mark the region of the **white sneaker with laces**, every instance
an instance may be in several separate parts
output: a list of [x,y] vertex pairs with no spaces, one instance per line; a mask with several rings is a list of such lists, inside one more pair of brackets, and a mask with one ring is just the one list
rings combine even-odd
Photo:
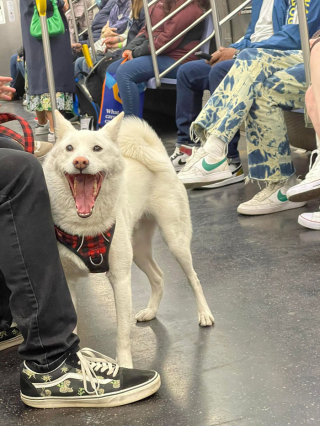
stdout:
[[238,213],[246,215],[260,215],[274,213],[281,211],[302,207],[307,203],[305,202],[293,202],[289,201],[286,194],[289,188],[295,185],[300,181],[295,177],[297,176],[293,176],[285,183],[271,183],[264,189],[257,194],[250,200],[246,202],[239,205],[237,209]]
[[44,159],[48,152],[52,149],[53,145],[52,143],[41,141],[34,141],[34,154],[39,160]]
[[309,213],[304,213],[298,216],[298,223],[303,226],[310,229],[316,230],[320,230],[320,212],[318,211],[319,212]]
[[242,164],[239,162],[240,163],[235,163],[229,162],[229,168],[231,172],[232,176],[232,177],[223,180],[217,183],[209,185],[206,185],[201,188],[205,189],[217,188],[221,187],[236,183],[245,180],[245,176],[243,170]]
[[[320,195],[320,149],[317,149],[312,152],[310,159],[310,165],[309,172],[303,181],[289,189],[287,194],[289,201],[307,201],[311,199],[315,198]],[[315,154],[317,154],[317,158],[312,166],[312,159]]]
[[35,135],[37,135],[48,134],[50,130],[50,123],[48,120],[47,123],[44,125],[42,125],[37,122],[36,126],[35,127]]
[[184,152],[181,151],[180,146],[177,146],[175,149],[174,153],[171,155],[170,159],[174,167],[176,172],[178,172],[186,165],[186,161],[189,157],[189,155]]
[[55,143],[55,133],[50,131],[49,129],[48,138],[48,142],[53,143]]
[[187,189],[198,188],[207,185],[219,182],[232,177],[232,176],[226,156],[218,158],[214,157],[212,154],[208,154],[203,148],[196,149],[192,148],[192,155],[187,160],[186,166],[179,172],[178,177],[180,179]]

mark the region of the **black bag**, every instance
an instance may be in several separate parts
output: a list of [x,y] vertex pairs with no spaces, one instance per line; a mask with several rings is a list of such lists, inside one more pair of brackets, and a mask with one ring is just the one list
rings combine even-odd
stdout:
[[76,94],[78,98],[79,109],[79,113],[82,117],[86,115],[93,118],[94,128],[97,129],[98,127],[99,114],[100,106],[94,102],[94,101],[86,85],[86,78],[83,79],[76,82]]
[[13,86],[16,90],[15,95],[16,98],[22,98],[25,92],[25,80],[23,76],[19,70],[13,84]]

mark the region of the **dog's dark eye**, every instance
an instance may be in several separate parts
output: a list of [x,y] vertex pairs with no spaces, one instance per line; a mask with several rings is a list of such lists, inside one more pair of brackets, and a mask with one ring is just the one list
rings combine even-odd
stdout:
[[97,145],[95,146],[94,146],[93,150],[97,152],[101,151],[102,149],[103,148]]
[[66,145],[66,150],[69,151],[73,151],[73,146],[72,145],[68,145],[67,147]]

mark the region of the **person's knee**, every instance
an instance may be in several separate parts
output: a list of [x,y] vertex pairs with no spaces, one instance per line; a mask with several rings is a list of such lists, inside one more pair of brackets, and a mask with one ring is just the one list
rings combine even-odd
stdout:
[[249,48],[241,51],[237,57],[237,59],[242,60],[254,60],[257,56],[261,54],[261,49],[259,52],[259,49],[255,48]]
[[0,136],[0,148],[12,149],[17,150],[24,151],[24,150],[21,144],[12,139],[8,138],[9,137]]
[[41,165],[37,158],[32,155],[28,153],[10,149],[0,149],[0,165],[1,163],[0,171],[1,181],[9,181],[16,178],[17,174],[25,183],[31,179],[37,181],[43,173]]

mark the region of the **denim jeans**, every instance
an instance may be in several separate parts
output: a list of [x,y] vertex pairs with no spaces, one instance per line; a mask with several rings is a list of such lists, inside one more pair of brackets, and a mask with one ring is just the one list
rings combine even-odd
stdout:
[[[212,67],[203,60],[189,62],[182,65],[179,69],[177,75],[177,92],[176,121],[178,132],[177,146],[183,144],[194,145],[190,138],[190,126],[202,109],[202,99],[204,90],[209,90],[212,95],[221,82],[230,70],[234,63],[234,60],[221,61]],[[229,144],[228,151],[228,158],[239,158],[238,145],[240,137],[239,129]]]
[[269,182],[285,182],[296,172],[292,162],[287,130],[282,111],[303,108],[305,103],[306,83],[302,51],[280,51],[268,49],[245,49],[239,55],[233,67],[208,102],[192,125],[193,130],[200,139],[205,142],[209,134],[219,138],[227,144],[231,141],[243,121],[246,123],[246,132],[249,172],[248,179]]
[[[108,72],[116,74],[116,78],[120,94],[123,104],[123,109],[126,115],[132,115],[139,116],[139,91],[138,84],[140,83],[147,82],[150,78],[154,77],[154,73],[151,56],[140,56],[142,57],[135,58],[121,65],[122,59],[111,64],[108,68]],[[160,73],[162,72],[175,62],[175,60],[168,56],[163,55],[157,58]],[[169,78],[175,79],[177,74],[178,66],[165,76]]]
[[10,84],[12,88],[14,85],[14,83],[18,74],[18,72],[20,72],[24,78],[25,71],[24,66],[24,62],[22,61],[17,61],[18,55],[16,54],[10,58],[10,71],[11,77],[13,80]]
[[71,350],[78,350],[79,338],[73,333],[77,320],[76,315],[60,261],[51,214],[49,197],[41,165],[35,157],[30,154],[21,151],[17,143],[7,138],[0,137],[0,296],[0,324],[3,330],[10,327],[12,319],[16,322],[25,340],[19,347],[19,355],[39,372],[46,372],[56,368]]
[[[74,65],[74,69],[75,77],[77,78],[81,77],[80,78],[82,77],[78,75],[79,73],[84,72],[88,74],[90,70],[89,71],[89,67],[88,67],[84,57],[81,57],[77,58]],[[104,57],[99,55],[96,57],[96,61],[94,65],[98,62]]]

